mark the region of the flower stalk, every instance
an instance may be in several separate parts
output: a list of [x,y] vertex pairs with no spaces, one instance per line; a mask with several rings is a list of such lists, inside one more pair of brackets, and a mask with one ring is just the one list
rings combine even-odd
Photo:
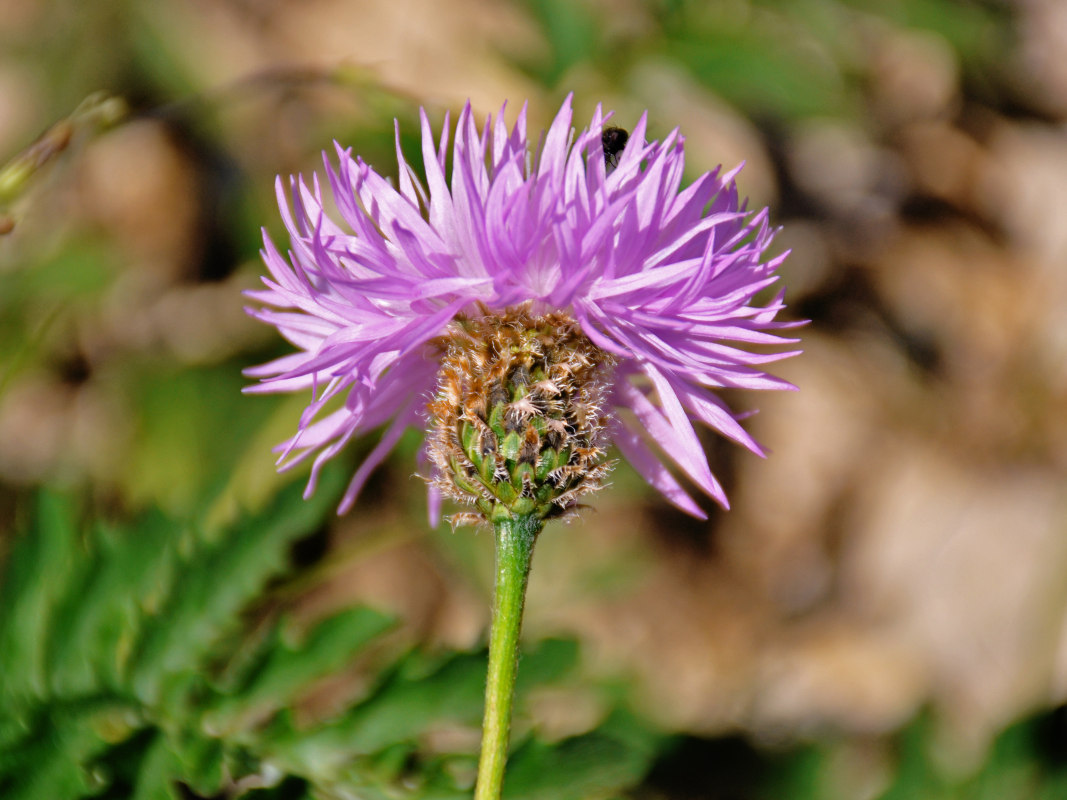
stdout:
[[434,397],[427,407],[430,419],[428,457],[435,467],[432,482],[440,493],[472,509],[451,516],[453,525],[490,523],[495,531],[495,581],[482,746],[475,795],[476,800],[499,800],[508,750],[524,599],[535,542],[547,519],[568,519],[581,508],[579,499],[598,490],[611,466],[605,459],[604,442],[608,417],[602,412],[614,358],[592,343],[570,316],[561,313],[535,314],[528,303],[495,314],[484,308],[481,317],[456,317],[447,334],[435,341],[441,360]]
[[478,800],[496,800],[500,798],[507,756],[518,661],[518,651],[525,597],[534,545],[544,523],[533,514],[522,516],[499,517],[494,524],[496,570],[481,752],[474,798]]

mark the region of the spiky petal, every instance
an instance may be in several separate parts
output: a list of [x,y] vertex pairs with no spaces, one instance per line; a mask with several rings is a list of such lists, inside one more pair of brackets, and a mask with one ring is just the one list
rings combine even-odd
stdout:
[[573,321],[590,342],[617,362],[603,405],[613,420],[612,440],[635,468],[673,503],[694,516],[706,516],[666,466],[670,463],[706,494],[724,506],[728,503],[699,443],[693,422],[704,423],[759,455],[762,451],[715,393],[718,388],[787,389],[791,385],[764,372],[764,364],[795,354],[779,348],[794,341],[777,333],[796,324],[776,321],[783,294],[762,300],[784,257],[762,258],[773,236],[765,210],[750,214],[739,201],[734,170],[708,172],[683,189],[684,142],[676,129],[658,142],[646,140],[646,116],[642,116],[608,170],[601,137],[608,117],[597,108],[588,127],[574,135],[569,96],[535,151],[527,143],[525,106],[510,130],[499,113],[479,130],[468,103],[457,119],[450,170],[446,169],[449,123],[436,143],[426,113],[421,114],[424,185],[396,145],[400,171],[395,186],[338,145],[335,165],[326,157],[325,174],[339,219],[327,213],[320,179],[278,181],[278,197],[292,249],[284,257],[265,234],[266,288],[248,293],[259,305],[249,313],[278,328],[298,352],[247,372],[263,382],[250,391],[312,391],[312,399],[293,438],[279,445],[283,469],[315,455],[308,492],[313,491],[321,467],[357,435],[386,424],[382,438],[354,476],[339,510],[348,510],[370,472],[385,458],[407,426],[422,427],[442,353],[434,343],[456,331],[459,322],[523,306],[536,316],[558,311]]

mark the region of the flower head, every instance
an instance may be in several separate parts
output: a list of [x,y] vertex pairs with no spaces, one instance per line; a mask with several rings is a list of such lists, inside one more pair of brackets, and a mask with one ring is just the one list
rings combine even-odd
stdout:
[[567,515],[577,508],[577,498],[599,489],[611,465],[603,460],[610,417],[604,413],[614,359],[591,342],[568,315],[556,312],[534,316],[528,303],[501,313],[486,313],[472,320],[459,316],[441,341],[442,355],[435,397],[428,407],[432,427],[427,450],[434,469],[432,484],[443,494],[478,510],[451,517],[453,521],[495,521],[507,517],[531,515],[541,520]]
[[[436,143],[425,112],[421,113],[424,184],[402,154],[397,130],[398,178],[395,185],[338,145],[335,165],[325,156],[325,174],[339,220],[327,213],[320,178],[277,180],[278,200],[292,246],[286,258],[265,234],[266,288],[247,293],[262,305],[248,313],[276,327],[299,351],[247,372],[263,381],[249,391],[313,391],[295,436],[278,446],[282,469],[315,456],[307,492],[313,492],[320,468],[356,435],[387,424],[381,439],[353,476],[339,511],[350,508],[370,472],[388,455],[407,426],[426,427],[427,408],[450,391],[442,366],[452,341],[459,341],[483,318],[553,320],[587,340],[599,386],[594,394],[610,439],[641,475],[676,506],[697,517],[706,516],[665,465],[671,463],[708,496],[728,508],[724,492],[710,468],[692,423],[703,423],[759,455],[762,451],[715,392],[719,388],[784,389],[791,385],[763,371],[763,365],[796,353],[769,350],[795,341],[775,333],[796,324],[774,320],[783,306],[782,293],[761,301],[785,255],[762,260],[772,236],[766,209],[752,214],[739,202],[734,170],[708,172],[683,189],[683,137],[674,129],[661,141],[647,141],[644,114],[619,151],[605,156],[603,134],[607,118],[598,107],[588,127],[574,134],[569,96],[533,152],[527,140],[525,106],[510,130],[499,113],[479,130],[468,103],[458,117],[448,170],[449,119]],[[509,413],[529,416],[535,400],[548,408],[554,386],[546,374],[531,401],[523,390],[508,396]],[[545,424],[563,427],[571,412],[558,412]],[[448,486],[437,474],[430,495]],[[599,426],[588,442],[600,448]]]

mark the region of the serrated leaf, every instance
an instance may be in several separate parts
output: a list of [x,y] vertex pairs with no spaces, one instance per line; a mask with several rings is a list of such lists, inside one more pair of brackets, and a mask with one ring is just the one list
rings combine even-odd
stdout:
[[[333,501],[331,486],[321,486],[315,497],[308,501],[302,499],[300,486],[290,486],[260,514],[242,521],[225,536],[197,550],[180,565],[174,587],[156,614],[150,616],[132,663],[130,682],[138,696],[149,705],[157,704],[165,683],[172,680],[183,686],[216,640],[237,623],[236,612],[260,591],[268,578],[280,571],[285,564],[290,543],[313,528]],[[328,480],[336,490],[339,480],[332,476]]]
[[516,692],[520,696],[533,687],[554,683],[566,677],[579,663],[579,645],[575,640],[547,639],[527,648],[522,656],[516,680]]
[[152,513],[138,524],[136,531],[115,531],[98,526],[91,531],[82,580],[68,587],[67,595],[57,607],[49,635],[46,664],[51,690],[57,697],[89,693],[103,686],[118,688],[125,641],[129,643],[142,613],[143,598],[167,584],[167,571],[174,557],[176,525]]
[[55,606],[76,568],[77,532],[70,503],[54,494],[42,492],[37,499],[34,517],[28,529],[17,537],[0,585],[0,676],[0,704],[18,703],[32,695],[40,697],[46,694],[45,648]]
[[417,657],[410,659],[405,668],[398,671],[369,698],[338,720],[313,731],[301,732],[292,728],[279,744],[290,763],[302,765],[314,774],[333,775],[354,755],[376,753],[396,744],[413,741],[432,724],[446,721],[475,725],[480,718],[484,681],[485,661],[480,653],[453,656],[430,674],[413,673],[411,667],[419,662]]
[[530,740],[509,761],[503,795],[508,800],[587,800],[610,797],[621,789],[634,784],[640,779],[648,765],[647,758],[640,754],[636,757],[616,740],[593,733],[554,744]]
[[141,761],[134,790],[129,800],[181,800],[173,777],[180,772],[180,761],[163,737],[157,737],[145,754]]
[[99,779],[86,765],[108,745],[99,738],[81,715],[65,713],[59,709],[55,714],[43,713],[40,725],[13,752],[7,752],[0,766],[0,795],[6,800],[74,800],[94,794],[99,787]]
[[658,737],[627,714],[617,714],[598,729],[587,734],[552,743],[531,739],[521,745],[509,759],[502,795],[507,800],[591,800],[616,797],[621,791],[638,784],[650,767]]
[[[9,562],[45,569],[53,549],[81,559],[80,566],[55,571],[64,577],[44,592],[36,582],[7,584],[2,591],[43,611],[50,628],[5,609],[9,635],[46,635],[47,647],[29,653],[43,679],[44,694],[25,695],[22,707],[0,706],[0,796],[29,800],[78,800],[96,795],[144,800],[178,800],[182,783],[203,797],[262,785],[249,796],[277,797],[278,784],[300,792],[296,797],[358,796],[365,799],[457,800],[470,794],[475,754],[425,751],[435,730],[473,743],[482,712],[485,652],[408,656],[359,703],[332,721],[299,730],[287,711],[317,680],[341,670],[356,653],[391,627],[391,617],[361,607],[332,616],[298,637],[282,623],[260,635],[258,644],[242,650],[236,637],[246,628],[239,615],[284,565],[292,542],[315,526],[333,502],[328,488],[317,502],[305,503],[295,486],[262,512],[207,537],[156,514],[126,528],[92,527],[80,535],[64,500],[43,497],[31,531],[46,530],[39,538],[20,538]],[[519,674],[519,693],[570,676],[579,656],[574,642],[548,641],[526,652]],[[542,762],[566,768],[604,744],[593,739],[567,745],[566,758],[535,750]],[[604,733],[609,760],[635,759],[624,738]],[[244,651],[243,665],[218,681],[224,658]]]
[[[316,730],[300,731],[281,720],[274,739],[280,755],[292,768],[306,770],[311,774],[336,777],[354,755],[381,753],[390,748],[416,741],[428,731],[445,726],[478,728],[483,710],[486,662],[484,652],[453,655],[437,663],[428,663],[425,656],[413,655],[382,683],[372,695],[341,718]],[[560,640],[546,642],[524,654],[519,672],[518,691],[520,695],[530,687],[559,679],[570,672],[577,660],[577,645]]]
[[342,668],[360,648],[392,627],[395,622],[394,618],[372,609],[360,607],[344,611],[321,622],[312,629],[303,640],[291,643],[280,641],[268,651],[265,658],[255,670],[248,675],[242,688],[234,691],[220,702],[211,716],[221,718],[260,706],[283,707],[315,681]]
[[218,793],[224,780],[225,746],[221,740],[201,735],[197,735],[197,731],[189,731],[183,737],[169,739],[171,746],[175,748],[175,755],[180,767],[180,778],[199,794],[212,796]]

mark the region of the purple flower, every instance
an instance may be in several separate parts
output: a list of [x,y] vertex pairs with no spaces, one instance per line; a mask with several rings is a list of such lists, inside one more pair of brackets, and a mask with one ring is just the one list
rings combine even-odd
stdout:
[[706,173],[682,190],[683,137],[674,129],[660,142],[646,141],[646,113],[637,123],[621,153],[605,160],[601,134],[607,118],[598,107],[588,127],[574,135],[570,96],[532,153],[527,140],[525,106],[509,131],[500,112],[479,131],[468,103],[457,119],[450,176],[446,167],[449,118],[436,145],[425,111],[421,115],[425,186],[401,153],[397,132],[398,181],[390,182],[338,145],[336,167],[325,157],[325,171],[338,219],[325,209],[320,178],[277,180],[278,200],[292,246],[286,258],[265,234],[266,289],[247,293],[264,306],[248,313],[277,328],[299,351],[247,372],[263,381],[249,392],[313,391],[295,436],[279,445],[281,469],[316,455],[306,493],[313,492],[321,467],[355,436],[387,424],[381,439],[356,472],[341,503],[340,514],[349,509],[371,471],[388,455],[407,426],[424,427],[440,351],[430,345],[457,317],[528,305],[536,313],[559,311],[569,315],[594,344],[617,359],[608,400],[615,419],[611,439],[638,472],[677,507],[699,518],[706,516],[664,464],[670,462],[707,495],[726,508],[727,500],[707,461],[693,424],[699,421],[757,454],[764,454],[715,392],[718,388],[787,389],[793,386],[763,371],[763,365],[799,352],[768,352],[766,347],[796,342],[774,332],[797,324],[774,320],[783,306],[782,293],[760,301],[785,256],[760,260],[773,236],[765,209],[753,214],[739,204],[734,171]]

